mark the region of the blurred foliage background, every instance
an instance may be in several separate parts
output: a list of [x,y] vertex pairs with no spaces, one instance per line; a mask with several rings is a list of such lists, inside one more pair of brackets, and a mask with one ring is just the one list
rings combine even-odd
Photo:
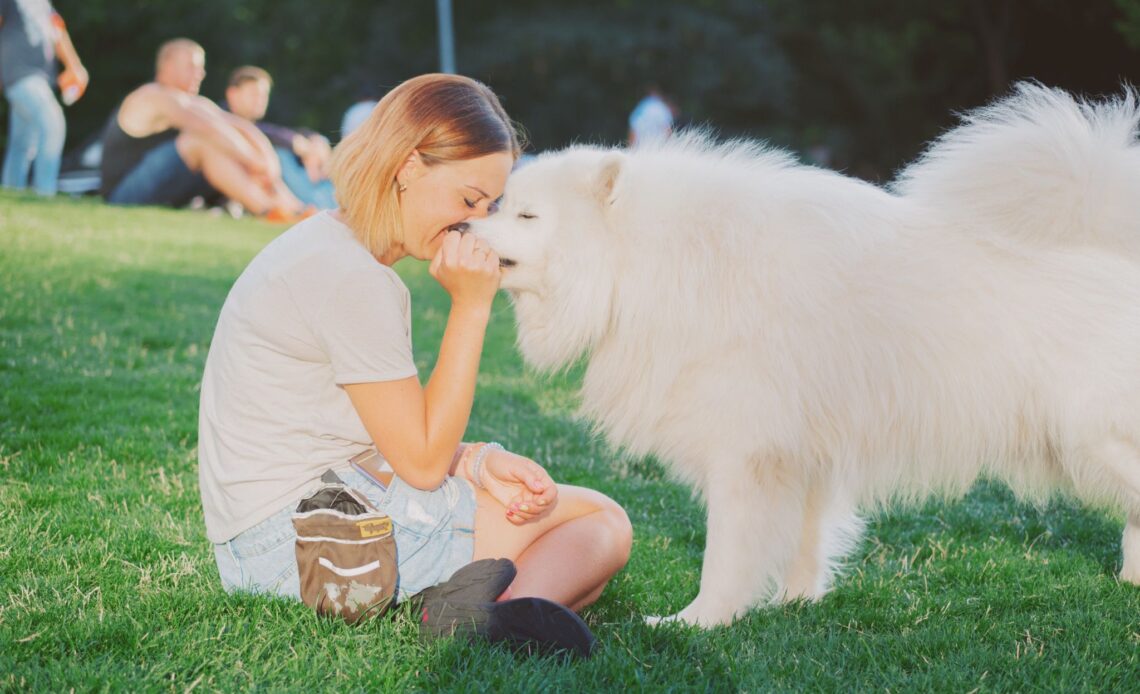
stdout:
[[[529,133],[532,152],[580,141],[620,144],[625,139],[628,113],[652,81],[674,100],[685,123],[709,124],[722,134],[759,137],[800,152],[826,148],[831,166],[871,179],[883,179],[920,151],[923,143],[954,122],[954,113],[985,103],[1018,79],[1032,79],[1093,96],[1116,92],[1140,71],[1140,0],[453,0],[457,71],[484,81],[500,94],[508,111]],[[268,68],[276,82],[268,120],[312,127],[337,140],[341,114],[358,96],[378,96],[407,77],[438,69],[436,2],[423,0],[55,0],[93,80],[85,98],[67,110],[70,148],[99,131],[113,108],[130,89],[152,77],[154,49],[164,40],[178,36],[192,37],[206,47],[208,74],[202,94],[220,100],[228,71],[247,62]]]

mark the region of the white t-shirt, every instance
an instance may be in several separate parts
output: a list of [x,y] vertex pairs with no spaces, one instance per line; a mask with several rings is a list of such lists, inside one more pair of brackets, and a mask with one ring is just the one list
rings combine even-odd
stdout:
[[237,279],[223,306],[206,362],[201,389],[199,420],[199,480],[208,538],[213,542],[226,542],[299,498],[327,469],[345,465],[347,459],[373,444],[343,388],[343,384],[397,380],[416,375],[411,344],[410,297],[406,286],[392,269],[379,263],[353,235],[350,229],[325,212],[294,226],[264,248]]

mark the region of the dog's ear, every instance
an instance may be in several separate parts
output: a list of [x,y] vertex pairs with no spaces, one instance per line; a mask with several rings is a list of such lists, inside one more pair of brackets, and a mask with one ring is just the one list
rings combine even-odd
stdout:
[[608,206],[612,204],[616,197],[616,184],[627,157],[619,151],[613,151],[605,154],[601,160],[594,182],[594,191],[599,201]]

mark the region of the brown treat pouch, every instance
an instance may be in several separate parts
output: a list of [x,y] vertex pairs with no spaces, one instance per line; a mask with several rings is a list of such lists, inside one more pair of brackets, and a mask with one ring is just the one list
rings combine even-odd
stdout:
[[357,491],[345,485],[331,471],[321,478],[324,485],[312,495],[302,500],[292,518],[297,537],[296,552],[302,601],[315,609],[318,614],[337,616],[352,624],[382,614],[393,604],[398,580],[395,542],[390,518],[377,510]]

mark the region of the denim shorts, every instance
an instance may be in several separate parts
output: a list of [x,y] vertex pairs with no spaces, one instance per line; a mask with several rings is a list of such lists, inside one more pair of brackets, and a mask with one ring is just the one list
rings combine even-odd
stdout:
[[106,198],[109,203],[124,205],[162,205],[174,207],[186,206],[195,196],[211,196],[217,193],[201,173],[191,171],[178,153],[175,142],[171,140],[155,147],[146,153],[143,157],[116,186]]
[[[474,544],[474,522],[476,506],[474,491],[468,480],[450,476],[434,491],[419,490],[395,477],[386,489],[352,469],[336,471],[344,483],[362,492],[376,508],[392,517],[397,552],[398,578],[397,599],[402,600],[426,588],[446,580],[457,570],[472,561]],[[223,587],[228,591],[241,590],[301,598],[295,551],[296,536],[291,518],[300,498],[270,517],[227,542],[213,545]]]

